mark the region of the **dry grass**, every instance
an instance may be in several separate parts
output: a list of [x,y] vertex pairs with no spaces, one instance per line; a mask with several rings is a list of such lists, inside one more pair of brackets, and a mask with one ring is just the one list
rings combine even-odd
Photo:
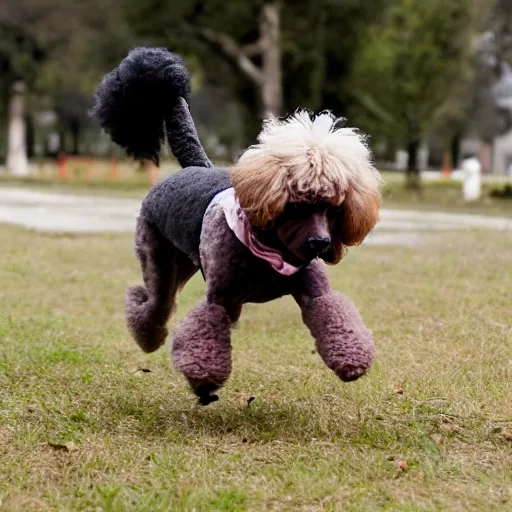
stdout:
[[[181,378],[172,371],[165,349],[150,356],[143,355],[125,332],[122,308],[125,287],[140,280],[129,236],[93,237],[47,236],[0,225],[0,351],[0,510],[10,511],[232,511],[255,510],[347,511],[506,510],[512,509],[512,356],[510,235],[482,232],[438,234],[433,246],[413,249],[365,247],[352,250],[346,260],[331,272],[334,286],[351,295],[374,333],[378,349],[377,362],[368,376],[355,383],[343,384],[323,366],[291,300],[285,299],[262,306],[248,305],[234,336],[234,373],[217,403],[205,408],[198,407]],[[198,275],[182,294],[178,318],[202,295],[204,285]],[[398,461],[407,461],[407,471],[399,471]]]

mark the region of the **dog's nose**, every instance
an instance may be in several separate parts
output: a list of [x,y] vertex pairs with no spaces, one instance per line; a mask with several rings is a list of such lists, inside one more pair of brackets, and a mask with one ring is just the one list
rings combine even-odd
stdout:
[[312,237],[308,239],[308,244],[311,251],[318,255],[324,252],[330,248],[331,242],[329,238],[317,237]]

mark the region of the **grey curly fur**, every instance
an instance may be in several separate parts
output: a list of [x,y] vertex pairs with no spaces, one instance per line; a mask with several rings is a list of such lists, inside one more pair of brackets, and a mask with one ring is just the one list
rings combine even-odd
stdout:
[[162,235],[156,226],[141,216],[137,224],[135,240],[135,251],[140,262],[145,286],[130,287],[127,291],[125,299],[125,309],[127,326],[134,339],[145,352],[152,352],[156,350],[164,343],[168,333],[166,326],[168,319],[174,308],[176,294],[197,271],[197,267],[182,253],[172,245],[166,237]]
[[190,79],[188,71],[180,57],[163,48],[146,48],[140,47],[132,50],[119,66],[105,76],[95,92],[96,101],[91,113],[115,142],[126,150],[127,154],[139,160],[149,159],[159,165],[159,153],[166,134],[171,150],[183,167],[194,165],[205,167],[213,167],[202,147],[189,111],[187,102],[190,92]]
[[230,187],[229,171],[220,169],[212,169],[194,166],[182,170],[168,176],[159,182],[148,194],[143,202],[141,210],[147,219],[157,226],[160,231],[176,248],[185,253],[196,266],[200,268],[199,243],[204,213],[214,196],[219,192]]
[[164,344],[167,334],[166,324],[175,306],[177,294],[198,269],[202,270],[207,286],[206,295],[175,329],[172,353],[175,366],[185,376],[203,406],[218,399],[214,392],[226,382],[231,372],[230,327],[240,316],[243,304],[250,302],[266,302],[285,295],[293,295],[301,309],[303,319],[315,339],[318,352],[328,366],[344,381],[354,380],[368,371],[374,356],[372,336],[349,298],[330,289],[323,262],[317,259],[295,274],[286,277],[273,270],[266,261],[255,257],[235,236],[228,226],[222,208],[211,201],[217,193],[231,186],[229,170],[213,168],[200,143],[187,104],[190,87],[188,73],[180,58],[164,49],[137,48],[114,70],[104,78],[96,93],[96,104],[92,112],[115,142],[125,148],[128,154],[138,159],[151,159],[157,163],[161,145],[166,135],[172,150],[184,169],[165,178],[154,187],[143,202],[136,229],[135,251],[140,262],[144,285],[129,288],[126,294],[125,309],[128,329],[143,351],[152,352]]

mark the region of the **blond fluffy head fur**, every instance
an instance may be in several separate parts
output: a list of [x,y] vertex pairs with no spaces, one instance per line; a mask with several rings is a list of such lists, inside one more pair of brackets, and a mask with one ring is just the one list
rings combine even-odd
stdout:
[[344,245],[355,245],[360,244],[378,221],[382,182],[379,172],[372,166],[372,156],[365,139],[356,129],[340,126],[340,121],[327,112],[312,118],[306,111],[300,111],[284,121],[272,119],[266,122],[256,144],[245,151],[231,171],[231,180],[240,203],[253,225],[261,227],[268,225],[282,213],[288,202],[326,202],[340,207],[336,233],[340,256]]

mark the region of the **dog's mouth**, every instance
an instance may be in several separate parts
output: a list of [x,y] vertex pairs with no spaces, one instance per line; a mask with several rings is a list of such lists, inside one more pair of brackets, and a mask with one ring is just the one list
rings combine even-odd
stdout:
[[336,257],[334,249],[331,245],[328,249],[321,253],[318,257],[327,263],[331,263],[336,260],[335,259]]
[[333,257],[334,252],[332,246],[330,245],[320,250],[313,250],[309,248],[305,248],[300,251],[293,251],[289,249],[282,253],[283,257],[286,262],[298,267],[306,265],[317,258],[319,258],[325,261],[330,261]]
[[283,245],[283,246],[279,248],[284,261],[287,263],[296,267],[301,267],[306,265],[310,263],[314,258],[310,258],[306,255],[299,252],[294,251]]

